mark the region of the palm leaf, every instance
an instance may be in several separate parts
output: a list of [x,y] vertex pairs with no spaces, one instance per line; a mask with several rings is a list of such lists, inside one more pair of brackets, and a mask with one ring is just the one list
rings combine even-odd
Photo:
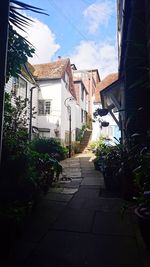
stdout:
[[23,11],[27,10],[30,11],[37,13],[44,14],[44,15],[48,15],[49,14],[45,13],[43,9],[35,7],[19,1],[15,0],[10,0],[10,6],[9,19],[9,23],[10,23],[15,26],[24,31],[24,27],[30,25],[30,22],[32,22],[32,19],[29,18],[22,14],[23,13],[18,12],[18,10]]

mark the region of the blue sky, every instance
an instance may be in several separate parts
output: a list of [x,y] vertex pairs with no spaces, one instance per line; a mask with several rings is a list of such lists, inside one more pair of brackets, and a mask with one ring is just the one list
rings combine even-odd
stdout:
[[23,0],[27,3],[44,9],[49,15],[49,16],[28,12],[27,15],[34,18],[34,24],[28,31],[28,37],[32,44],[37,48],[36,55],[31,62],[34,63],[44,63],[56,60],[58,56],[70,58],[72,63],[75,63],[78,69],[98,68],[101,78],[105,77],[109,73],[117,71],[117,47],[116,24],[117,26],[116,17],[116,0],[99,0],[95,1],[87,0],[42,0]]

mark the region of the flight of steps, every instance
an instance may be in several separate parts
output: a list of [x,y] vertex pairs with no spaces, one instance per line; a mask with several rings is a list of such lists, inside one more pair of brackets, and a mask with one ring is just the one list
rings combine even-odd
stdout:
[[85,153],[89,151],[89,147],[88,147],[90,139],[91,139],[92,130],[88,129],[86,129],[84,133],[83,138],[81,141],[80,146],[80,153]]

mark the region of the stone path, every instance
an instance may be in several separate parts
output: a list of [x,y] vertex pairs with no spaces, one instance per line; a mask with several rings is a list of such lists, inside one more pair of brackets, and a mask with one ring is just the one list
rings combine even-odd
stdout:
[[137,242],[134,219],[130,213],[122,221],[120,213],[122,204],[122,200],[105,191],[104,188],[103,177],[99,172],[95,170],[92,161],[92,155],[85,154],[81,154],[76,157],[66,160],[62,162],[64,169],[64,175],[70,179],[59,182],[59,187],[50,189],[48,193],[41,201],[37,210],[33,215],[23,237],[16,241],[15,254],[15,266],[20,267],[80,267],[84,266],[97,267],[144,267],[139,248]]

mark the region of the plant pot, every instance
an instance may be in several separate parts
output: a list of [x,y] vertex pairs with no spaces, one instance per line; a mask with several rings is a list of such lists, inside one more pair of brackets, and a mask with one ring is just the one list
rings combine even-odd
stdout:
[[109,126],[109,122],[103,121],[101,123],[102,128],[103,127],[108,127]]
[[108,113],[108,109],[105,108],[101,109],[99,107],[98,111],[98,115],[102,116],[106,116]]
[[111,169],[109,168],[105,168],[105,171],[104,169],[103,173],[105,188],[109,191],[111,191],[115,193],[119,193],[120,195],[120,177],[114,174],[116,173]]
[[142,214],[142,210],[141,207],[137,207],[135,210],[135,213],[138,218],[139,226],[141,233],[142,236],[147,248],[148,248],[149,251],[150,249],[150,216],[147,216]]

